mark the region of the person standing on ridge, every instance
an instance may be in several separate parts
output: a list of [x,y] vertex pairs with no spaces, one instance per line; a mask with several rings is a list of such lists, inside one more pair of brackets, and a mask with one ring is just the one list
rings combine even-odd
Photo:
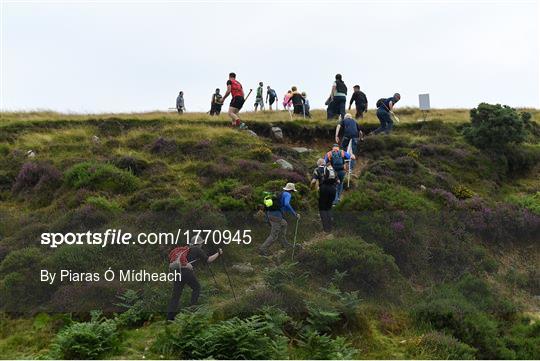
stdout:
[[290,110],[290,104],[289,102],[292,95],[292,90],[288,90],[286,94],[284,96],[283,102],[283,106],[284,110]]
[[263,82],[260,82],[258,87],[256,91],[256,96],[254,106],[254,112],[257,112],[257,108],[260,107],[261,112],[262,111],[264,110],[263,91]]
[[304,113],[305,117],[310,118],[311,118],[310,108],[310,104],[308,98],[307,100],[307,96],[306,92],[302,92],[301,94],[304,100]]
[[272,111],[272,106],[275,101],[276,103],[276,111],[278,108],[276,100],[277,98],[277,95],[276,91],[269,86],[267,86],[266,102],[269,104],[269,110]]
[[373,131],[373,134],[378,134],[383,131],[387,134],[389,134],[393,127],[392,112],[395,105],[401,98],[400,93],[395,93],[392,97],[388,98],[382,98],[377,101],[377,116],[380,122],[380,127],[379,127]]
[[241,121],[238,114],[242,107],[245,101],[244,96],[244,92],[241,84],[236,79],[236,75],[233,71],[229,75],[229,79],[227,82],[227,90],[225,94],[222,99],[223,103],[230,94],[232,97],[230,104],[228,114],[230,117],[232,122],[232,126],[240,126]]
[[271,230],[269,235],[259,249],[260,256],[268,256],[268,249],[275,241],[279,239],[284,247],[290,248],[294,247],[286,240],[286,233],[288,224],[284,216],[288,212],[298,219],[300,219],[300,215],[294,210],[290,203],[292,198],[291,192],[296,192],[295,185],[294,183],[287,183],[282,192],[279,192],[271,196],[265,197],[265,211],[266,217],[271,227]]
[[298,91],[296,86],[292,86],[291,90],[292,92],[288,102],[288,104],[292,103],[293,107],[293,113],[299,115],[304,115],[304,104],[305,100],[301,93],[299,92]]
[[368,101],[366,95],[360,90],[360,86],[356,84],[353,88],[354,90],[353,94],[351,97],[348,110],[350,111],[353,102],[355,103],[356,111],[355,119],[359,120],[357,119],[363,118],[363,113],[367,112],[368,106]]
[[339,144],[334,144],[331,151],[326,154],[324,159],[326,165],[330,164],[335,171],[337,175],[338,181],[335,198],[333,203],[336,204],[340,201],[341,194],[343,190],[343,184],[346,172],[345,171],[345,160],[356,159],[355,156],[345,151],[340,149]]
[[172,295],[167,310],[167,320],[171,321],[175,318],[184,286],[188,285],[192,290],[190,306],[196,305],[199,297],[201,287],[196,277],[193,264],[198,261],[206,263],[214,262],[223,252],[220,248],[213,256],[208,256],[206,252],[201,248],[204,241],[200,236],[193,236],[190,241],[188,246],[182,246],[176,247],[169,252],[169,267],[172,272],[181,272],[181,279],[174,281]]
[[176,107],[178,114],[183,114],[183,113],[185,110],[183,94],[183,91],[180,91],[176,99]]
[[223,96],[220,94],[220,90],[221,89],[217,88],[211,99],[211,104],[210,115],[219,115],[223,104],[223,99],[222,101]]
[[337,73],[335,77],[335,81],[333,84],[330,96],[330,100],[333,104],[334,109],[333,114],[339,114],[342,120],[344,117],[346,112],[345,110],[346,106],[347,88],[345,84],[342,79],[342,75]]
[[[341,149],[348,150],[349,148],[349,142],[351,145],[351,152],[354,156],[356,153],[359,140],[363,137],[363,134],[358,123],[353,119],[351,114],[347,113],[344,119],[336,126],[335,137],[336,144],[340,144],[340,137],[339,139],[340,130],[343,129],[343,136],[341,144]],[[351,160],[350,164],[351,170],[354,169],[355,161]]]

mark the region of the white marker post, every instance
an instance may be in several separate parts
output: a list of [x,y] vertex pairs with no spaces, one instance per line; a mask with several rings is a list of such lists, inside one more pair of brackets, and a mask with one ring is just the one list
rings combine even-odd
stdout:
[[426,121],[427,117],[427,113],[430,109],[430,97],[428,93],[424,94],[419,94],[419,107],[422,112],[423,116],[423,119],[417,121]]

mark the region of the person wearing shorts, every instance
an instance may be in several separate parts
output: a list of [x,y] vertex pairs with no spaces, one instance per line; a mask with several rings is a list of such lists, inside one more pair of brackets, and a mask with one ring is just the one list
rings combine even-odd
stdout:
[[236,79],[236,74],[232,72],[229,75],[229,79],[227,82],[227,90],[222,99],[223,103],[230,94],[232,97],[230,104],[228,114],[231,118],[232,126],[240,126],[241,122],[240,118],[238,115],[244,104],[244,92],[241,84]]
[[256,113],[259,106],[261,111],[264,110],[263,91],[263,82],[260,82],[256,92],[256,97],[254,105],[254,110]]
[[[277,95],[276,91],[269,86],[267,86],[267,90],[266,101],[269,105],[269,110],[272,111],[272,105],[273,105],[275,101],[276,103]],[[276,104],[276,111],[277,109],[277,102]]]

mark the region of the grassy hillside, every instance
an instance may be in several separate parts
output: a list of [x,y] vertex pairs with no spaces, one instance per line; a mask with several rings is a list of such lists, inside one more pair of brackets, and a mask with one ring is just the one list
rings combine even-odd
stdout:
[[[433,110],[425,123],[418,109],[399,109],[400,122],[391,136],[368,136],[360,145],[358,169],[335,212],[336,230],[330,235],[322,234],[317,208],[317,193],[309,188],[310,175],[318,158],[331,147],[336,122],[324,120],[324,112],[315,111],[313,120],[290,119],[286,112],[243,113],[242,118],[258,136],[230,128],[226,114],[214,119],[204,114],[145,113],[141,114],[76,115],[47,112],[2,113],[0,123],[0,353],[2,358],[331,358],[537,358],[540,353],[540,130],[538,110],[532,110],[524,142],[502,153],[484,151],[468,143],[463,135],[469,127],[469,110]],[[78,272],[105,272],[108,268],[165,271],[169,246],[63,246],[53,249],[38,244],[42,232],[82,232],[118,229],[135,233],[153,231],[172,232],[178,229],[251,229],[253,243],[221,245],[225,256],[210,268],[198,266],[197,273],[203,288],[199,309],[183,311],[172,324],[163,320],[172,286],[161,282],[66,282],[49,285],[39,280],[40,269],[68,268]],[[303,246],[294,256],[275,245],[272,258],[259,257],[256,250],[270,231],[259,211],[264,191],[276,191],[290,180],[298,186],[292,205],[302,214],[297,239]],[[378,125],[372,110],[362,124],[367,133]],[[271,139],[271,126],[282,127],[284,142]],[[295,169],[280,169],[277,159],[286,159]],[[224,266],[229,271],[235,294],[231,292]],[[181,304],[187,305],[190,291],[185,290]],[[294,220],[289,221],[289,240],[294,232]],[[219,246],[212,244],[205,247],[210,253]],[[310,148],[300,153],[294,147]]]

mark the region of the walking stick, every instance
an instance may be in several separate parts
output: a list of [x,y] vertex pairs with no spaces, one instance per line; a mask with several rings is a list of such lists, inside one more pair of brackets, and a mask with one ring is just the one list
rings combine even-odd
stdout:
[[244,98],[244,102],[246,102],[252,92],[252,89],[250,89],[246,97]]
[[296,244],[297,238],[297,234],[299,222],[299,218],[297,218],[296,223],[294,236],[293,247],[292,254],[292,258],[290,259],[294,260],[294,255]]
[[207,262],[207,266],[210,273],[215,283],[217,289],[219,290],[219,285],[215,277],[214,273],[211,268],[209,264]]
[[234,298],[236,302],[237,300],[234,289],[232,284],[231,279],[228,272],[227,267],[225,264],[224,259],[222,259],[222,265],[223,267],[229,282],[231,290]]

